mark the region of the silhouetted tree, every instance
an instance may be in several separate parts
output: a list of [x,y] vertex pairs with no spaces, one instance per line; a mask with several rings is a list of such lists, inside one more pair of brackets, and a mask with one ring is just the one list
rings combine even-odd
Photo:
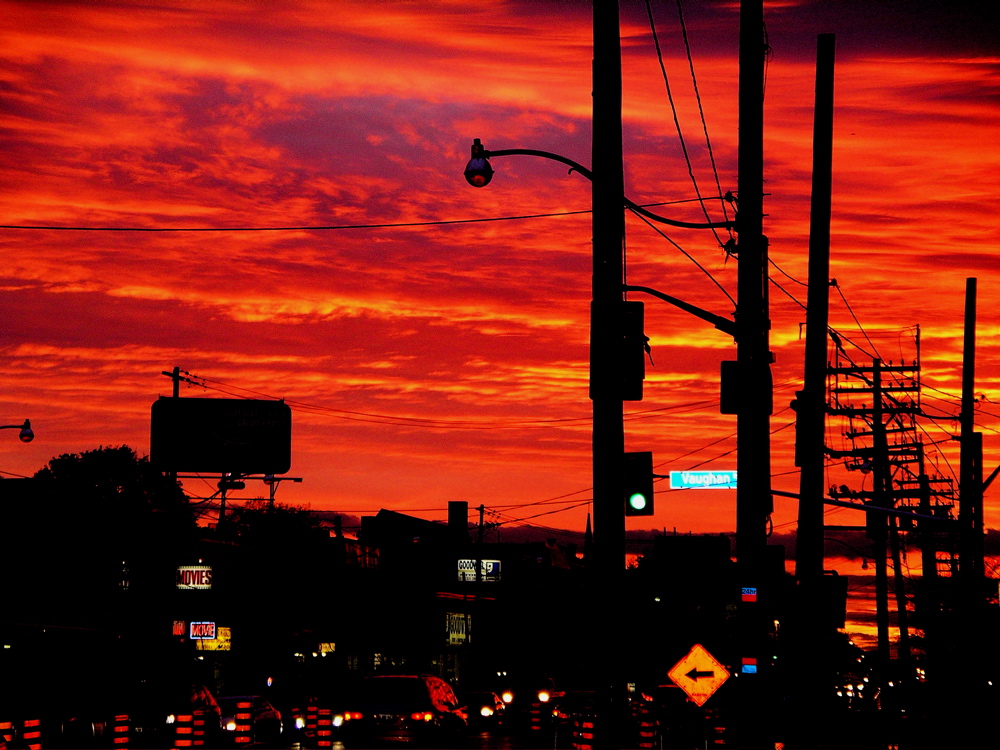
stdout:
[[[194,511],[176,480],[154,469],[147,458],[138,456],[130,447],[124,445],[56,456],[36,474],[28,490],[35,501],[24,510],[29,516],[22,525],[31,528],[37,539],[33,546],[40,551],[48,548],[50,558],[58,549],[60,558],[70,564],[62,566],[60,576],[67,585],[82,591],[108,591],[146,588],[171,579],[178,552],[193,542],[196,523]],[[78,575],[86,578],[87,583],[71,581]]]
[[126,516],[136,517],[152,513],[164,513],[172,516],[183,525],[194,525],[195,520],[184,494],[176,480],[153,468],[147,457],[139,457],[131,447],[123,445],[115,447],[102,447],[77,454],[63,454],[54,458],[33,476],[38,480],[55,482],[72,487],[80,499],[101,506],[92,510],[108,509]]
[[315,540],[328,538],[328,532],[320,520],[307,509],[299,506],[276,502],[271,506],[269,500],[262,498],[256,498],[245,501],[244,505],[231,507],[226,520],[229,534],[250,545],[259,544],[299,545]]

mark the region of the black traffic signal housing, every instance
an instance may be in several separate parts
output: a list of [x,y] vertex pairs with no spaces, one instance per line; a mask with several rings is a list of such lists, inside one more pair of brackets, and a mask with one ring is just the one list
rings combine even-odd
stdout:
[[245,489],[245,482],[238,477],[225,476],[218,482],[217,486],[220,491],[235,490],[240,490]]
[[623,479],[625,510],[625,516],[648,516],[654,514],[653,473],[652,452],[625,452],[623,458]]
[[644,302],[628,300],[622,303],[621,323],[622,337],[621,343],[622,401],[641,401],[643,397],[643,381],[645,377],[645,367],[646,355],[649,350],[648,338],[644,333]]

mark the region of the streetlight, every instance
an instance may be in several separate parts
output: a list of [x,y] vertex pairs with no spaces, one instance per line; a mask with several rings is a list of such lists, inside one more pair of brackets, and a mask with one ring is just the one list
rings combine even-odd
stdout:
[[[623,259],[621,255],[625,207],[653,221],[682,228],[734,228],[735,222],[692,223],[669,219],[653,213],[625,197],[621,179],[620,131],[613,164],[605,163],[599,174],[618,175],[619,179],[594,180],[594,172],[571,159],[551,152],[529,149],[487,150],[478,138],[474,140],[464,176],[471,186],[480,188],[490,184],[494,174],[489,158],[512,155],[535,156],[561,162],[593,183],[593,258],[590,361],[590,393],[593,404],[594,561],[591,570],[605,610],[594,618],[595,638],[602,652],[601,665],[595,678],[599,695],[597,713],[602,724],[600,750],[619,747],[622,720],[626,711],[617,643],[616,623],[610,613],[616,612],[622,585],[625,551],[625,477],[628,454],[624,453],[623,400],[642,400],[623,388],[623,379],[618,369],[626,318],[624,292],[631,290],[648,292],[676,305],[679,300],[643,287],[623,286]],[[681,307],[735,336],[735,323],[681,302]],[[599,157],[608,162],[608,149],[594,148],[593,158],[597,169]],[[598,125],[595,82],[595,144]],[[646,491],[652,500],[651,487]]]
[[22,424],[16,425],[4,425],[0,426],[0,429],[19,429],[19,439],[25,443],[31,442],[35,437],[28,418]]
[[[493,150],[486,149],[479,138],[475,138],[471,148],[471,157],[465,168],[464,175],[466,180],[471,186],[479,188],[487,186],[491,182],[495,172],[488,159],[495,157],[518,155],[536,156],[560,162],[570,167],[570,172],[576,172],[593,182],[593,174],[590,169],[569,158],[556,153],[541,150],[520,148]],[[710,222],[686,222],[667,218],[654,213],[623,195],[621,199],[623,206],[653,221],[677,227],[696,229],[725,228],[735,228],[736,221]]]

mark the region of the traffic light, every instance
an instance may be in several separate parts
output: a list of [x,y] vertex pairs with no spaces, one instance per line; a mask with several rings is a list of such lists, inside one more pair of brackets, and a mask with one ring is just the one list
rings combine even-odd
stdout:
[[622,338],[621,364],[622,368],[622,401],[641,401],[643,397],[643,381],[645,377],[645,368],[646,354],[649,350],[648,338],[644,333],[644,304],[639,301],[624,301],[621,314]]
[[218,482],[218,489],[222,491],[233,490],[240,490],[245,489],[245,483],[237,477],[225,476]]
[[654,514],[653,475],[652,452],[625,452],[623,465],[624,471],[624,490],[625,516],[646,516]]

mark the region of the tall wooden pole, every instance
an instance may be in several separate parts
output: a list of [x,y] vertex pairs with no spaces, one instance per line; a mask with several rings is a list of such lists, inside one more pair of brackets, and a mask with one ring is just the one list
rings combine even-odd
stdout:
[[818,36],[813,143],[813,156],[806,323],[804,386],[796,398],[796,440],[795,463],[801,470],[800,474],[795,573],[801,585],[811,593],[816,591],[824,570],[824,550],[823,543],[825,478],[824,435],[825,430],[830,250],[830,234],[832,189],[833,102],[835,34],[822,34]]
[[977,278],[968,278],[966,282],[962,380],[962,404],[960,416],[960,488],[959,501],[960,549],[960,575],[970,601],[975,599],[985,572],[983,551],[984,543],[983,510],[982,445],[981,434],[975,432],[975,371]]
[[621,629],[616,626],[625,567],[625,531],[623,485],[624,430],[618,341],[621,337],[624,219],[623,139],[622,134],[622,83],[619,5],[617,0],[595,0],[593,16],[593,86],[592,183],[593,261],[590,365],[593,430],[594,551],[599,604],[595,609],[598,630],[596,634],[598,685],[602,700],[594,742],[600,750],[618,747],[620,730],[617,719],[625,694],[620,655]]
[[737,468],[739,477],[736,501],[736,552],[741,600],[739,615],[741,672],[739,746],[747,750],[774,746],[766,738],[775,730],[768,710],[770,697],[765,603],[777,593],[766,589],[765,570],[768,518],[772,509],[770,481],[770,416],[772,409],[772,392],[767,279],[767,240],[763,233],[763,97],[765,49],[762,0],[742,0],[740,5],[738,191],[739,204],[736,225],[738,236],[737,367],[741,384],[737,409]]

